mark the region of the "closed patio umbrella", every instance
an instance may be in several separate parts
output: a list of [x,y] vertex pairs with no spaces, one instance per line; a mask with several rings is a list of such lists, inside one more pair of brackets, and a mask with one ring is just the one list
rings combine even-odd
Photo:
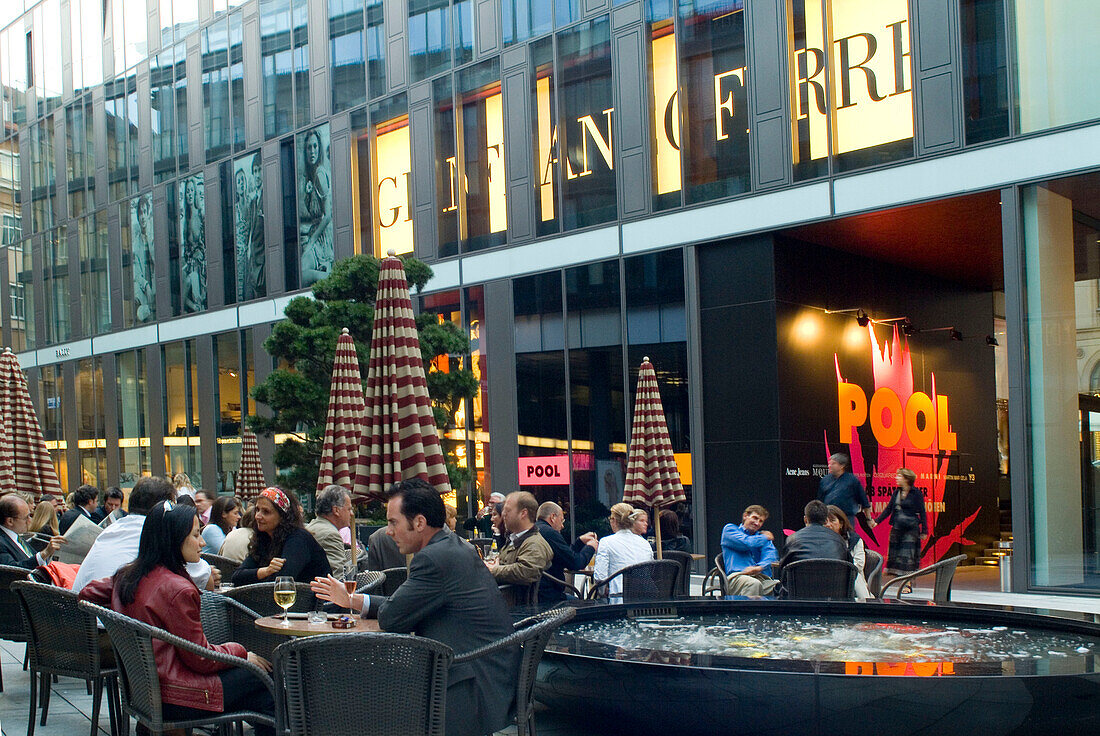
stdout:
[[245,502],[255,499],[266,486],[258,445],[257,437],[253,431],[247,428],[242,431],[242,444],[240,464],[236,480],[236,495]]
[[676,464],[654,370],[649,358],[645,356],[639,370],[623,500],[628,503],[645,505],[654,509],[657,559],[662,559],[659,517],[659,507],[687,500]]
[[16,490],[12,468],[12,455],[6,428],[6,422],[0,422],[0,496],[7,494]]
[[15,355],[6,348],[0,359],[0,419],[5,429],[4,442],[5,448],[0,456],[10,463],[9,468],[15,490],[34,493],[37,498],[44,493],[63,495],[56,472],[45,443],[30,396],[26,378]]
[[381,263],[364,397],[366,404],[366,421],[359,453],[354,493],[358,497],[381,497],[393,482],[420,477],[443,494],[450,491],[448,475],[438,439],[424,372],[418,335],[403,265],[392,253]]

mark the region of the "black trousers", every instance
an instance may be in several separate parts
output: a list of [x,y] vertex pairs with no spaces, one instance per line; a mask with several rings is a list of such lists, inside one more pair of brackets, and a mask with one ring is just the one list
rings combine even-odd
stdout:
[[[273,716],[275,708],[273,696],[260,679],[247,670],[234,667],[218,673],[223,689],[223,712],[231,712],[239,710],[249,710]],[[206,717],[210,712],[185,706],[165,703],[162,708],[163,716],[166,721],[187,720]],[[275,732],[273,727],[254,724],[256,736],[273,736]]]

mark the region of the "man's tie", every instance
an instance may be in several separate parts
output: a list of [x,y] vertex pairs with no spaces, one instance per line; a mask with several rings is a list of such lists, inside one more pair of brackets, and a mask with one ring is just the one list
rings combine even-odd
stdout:
[[34,553],[20,536],[17,536],[17,539],[21,547],[28,557],[34,557],[36,553]]

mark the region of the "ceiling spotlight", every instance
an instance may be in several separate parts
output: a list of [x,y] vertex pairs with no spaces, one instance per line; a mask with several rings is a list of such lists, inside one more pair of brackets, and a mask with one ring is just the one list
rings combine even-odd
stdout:
[[911,336],[918,331],[910,319],[907,317],[900,321],[900,323],[903,333],[907,336]]
[[960,331],[956,329],[950,329],[950,338],[955,341],[962,341],[963,337]]
[[856,314],[856,318],[857,322],[860,327],[866,327],[870,323],[870,319],[866,312],[862,309],[858,309]]
[[992,335],[986,335],[985,341],[988,346],[994,347],[998,347],[999,343],[997,339]]

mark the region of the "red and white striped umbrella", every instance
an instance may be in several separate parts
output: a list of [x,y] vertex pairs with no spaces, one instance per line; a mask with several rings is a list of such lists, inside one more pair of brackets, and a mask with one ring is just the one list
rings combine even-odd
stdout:
[[0,421],[5,426],[4,449],[0,454],[9,462],[10,473],[16,490],[34,493],[36,497],[44,493],[62,495],[62,491],[30,398],[27,381],[16,357],[8,348],[0,358]]
[[337,342],[330,388],[330,396],[319,472],[316,489],[319,494],[327,485],[334,484],[343,486],[350,492],[354,490],[355,476],[366,412],[359,364],[354,340],[345,327]]
[[8,443],[7,422],[0,422],[0,496],[7,494],[16,490],[15,482],[12,467],[12,456],[10,444]]
[[254,500],[267,485],[265,479],[260,456],[257,437],[253,431],[247,428],[242,431],[242,444],[240,464],[236,480],[236,496],[245,501]]
[[[661,506],[686,501],[672,447],[654,370],[649,358],[645,356],[639,370],[623,500],[624,502],[652,507],[657,512]],[[660,524],[656,523],[657,558],[661,557]],[[660,522],[655,512],[655,522]]]
[[442,493],[451,491],[444,459],[438,439],[422,362],[419,340],[404,270],[400,261],[391,254],[381,263],[366,383],[364,393],[367,414],[355,481],[355,495],[380,497],[394,482],[420,477]]

